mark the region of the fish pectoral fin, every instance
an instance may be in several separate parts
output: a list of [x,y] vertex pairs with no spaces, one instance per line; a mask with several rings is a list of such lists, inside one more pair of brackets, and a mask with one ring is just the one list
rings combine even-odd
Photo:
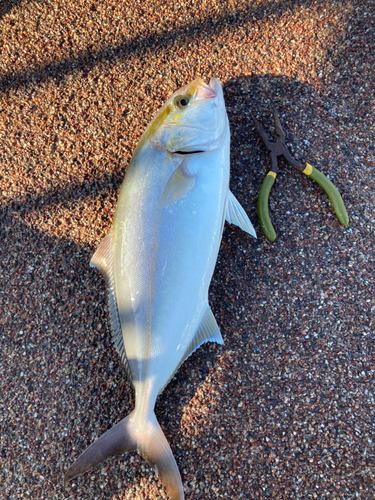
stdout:
[[195,174],[191,173],[188,167],[186,158],[180,165],[173,173],[167,183],[162,196],[161,201],[161,205],[164,207],[170,206],[177,201],[185,197],[188,193],[195,185]]
[[252,224],[243,208],[230,190],[229,189],[227,198],[225,218],[228,223],[237,225],[239,227],[244,231],[256,238],[256,233]]
[[180,474],[169,444],[158,422],[154,413],[150,417],[143,425],[139,425],[139,418],[134,410],[129,416],[122,420],[90,445],[78,458],[67,471],[64,478],[64,485],[74,478],[83,474],[106,459],[115,456],[131,451],[137,451],[153,468],[171,500],[184,500],[184,493]]

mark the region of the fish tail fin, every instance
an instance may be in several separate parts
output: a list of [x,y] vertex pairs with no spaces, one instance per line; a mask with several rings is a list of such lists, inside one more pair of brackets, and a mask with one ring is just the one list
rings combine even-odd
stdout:
[[72,465],[65,474],[64,481],[65,486],[72,479],[83,474],[100,463],[105,459],[131,451],[137,451],[153,468],[169,497],[173,500],[184,500],[183,488],[180,474],[169,444],[153,412],[151,416],[144,426],[139,426],[134,410],[130,415],[121,421],[105,433],[87,448]]
[[173,500],[184,500],[184,493],[180,473],[171,449],[167,440],[158,422],[154,413],[152,413],[152,416],[147,423],[146,429],[142,431],[138,444],[137,451],[153,468],[160,481],[169,497]]
[[131,428],[132,418],[132,413],[122,420],[106,432],[89,446],[76,460],[67,471],[64,477],[64,486],[72,479],[83,474],[106,459],[127,452],[137,450],[137,444]]

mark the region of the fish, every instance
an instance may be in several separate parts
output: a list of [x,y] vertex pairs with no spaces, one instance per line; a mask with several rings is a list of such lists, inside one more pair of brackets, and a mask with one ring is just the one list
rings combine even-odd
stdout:
[[255,237],[255,231],[245,211],[229,189],[230,165],[230,131],[221,82],[213,77],[207,85],[202,79],[197,79],[173,93],[148,126],[136,147],[121,187],[112,226],[108,234],[102,241],[91,259],[90,266],[99,269],[104,275],[107,285],[112,337],[135,393],[135,409],[90,445],[67,470],[64,480],[65,484],[108,458],[136,450],[152,467],[171,500],[184,500],[184,490],[179,470],[168,442],[157,420],[154,410],[157,398],[182,364],[204,342],[224,343],[220,330],[208,302],[208,291],[219,251],[225,220]]

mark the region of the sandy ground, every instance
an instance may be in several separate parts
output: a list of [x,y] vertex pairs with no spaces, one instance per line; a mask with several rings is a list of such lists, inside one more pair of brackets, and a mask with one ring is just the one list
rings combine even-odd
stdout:
[[[120,186],[133,151],[146,125],[171,92],[198,76],[207,80],[214,75],[223,82],[232,135],[231,189],[247,211],[259,235],[256,241],[235,227],[226,226],[209,298],[226,345],[206,344],[189,358],[158,400],[156,413],[179,464],[187,499],[373,499],[375,491],[374,316],[374,203],[375,199],[374,118],[375,1],[183,1],[175,2],[120,0],[3,0],[0,4],[0,379],[0,499],[152,500],[167,497],[147,463],[135,453],[111,460],[63,488],[63,472],[86,446],[132,410],[135,399],[111,342],[104,281],[89,265],[91,255],[111,225]],[[292,153],[302,161],[309,161],[328,176],[341,192],[350,217],[349,227],[341,227],[323,190],[311,180],[281,162],[281,170],[271,194],[270,211],[278,237],[272,244],[262,234],[256,212],[257,195],[270,160],[254,129],[250,113],[254,113],[273,137],[272,105],[278,109]]]

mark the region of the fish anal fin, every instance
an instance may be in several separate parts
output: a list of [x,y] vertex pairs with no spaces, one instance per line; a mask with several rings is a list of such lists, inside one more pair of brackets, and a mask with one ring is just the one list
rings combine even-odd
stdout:
[[195,185],[195,174],[191,173],[189,169],[187,163],[186,158],[180,165],[173,173],[169,179],[164,190],[161,200],[162,207],[166,207],[171,205],[177,201],[185,197],[188,193]]
[[228,223],[237,225],[239,227],[244,231],[256,238],[256,233],[252,224],[243,208],[230,190],[228,192],[225,217]]
[[130,382],[132,383],[131,373],[128,361],[126,355],[123,341],[121,324],[116,301],[115,290],[113,267],[112,237],[110,232],[100,243],[90,262],[90,267],[98,268],[104,276],[107,284],[108,304],[111,327],[112,335],[112,339],[116,349],[123,363]]
[[208,305],[196,334],[193,339],[189,347],[190,352],[188,356],[194,352],[197,348],[205,342],[215,342],[222,345],[224,342],[215,318],[210,307]]
[[210,307],[207,304],[207,307],[197,331],[187,348],[183,357],[180,362],[179,366],[193,353],[205,342],[215,342],[222,345],[224,342],[215,318]]
[[218,326],[215,318],[212,312],[210,307],[207,305],[205,312],[196,333],[187,347],[184,352],[178,365],[175,370],[161,390],[160,389],[159,394],[163,391],[166,386],[173,377],[179,368],[187,358],[197,350],[200,346],[206,342],[215,342],[222,345],[225,343],[221,335],[220,330]]

